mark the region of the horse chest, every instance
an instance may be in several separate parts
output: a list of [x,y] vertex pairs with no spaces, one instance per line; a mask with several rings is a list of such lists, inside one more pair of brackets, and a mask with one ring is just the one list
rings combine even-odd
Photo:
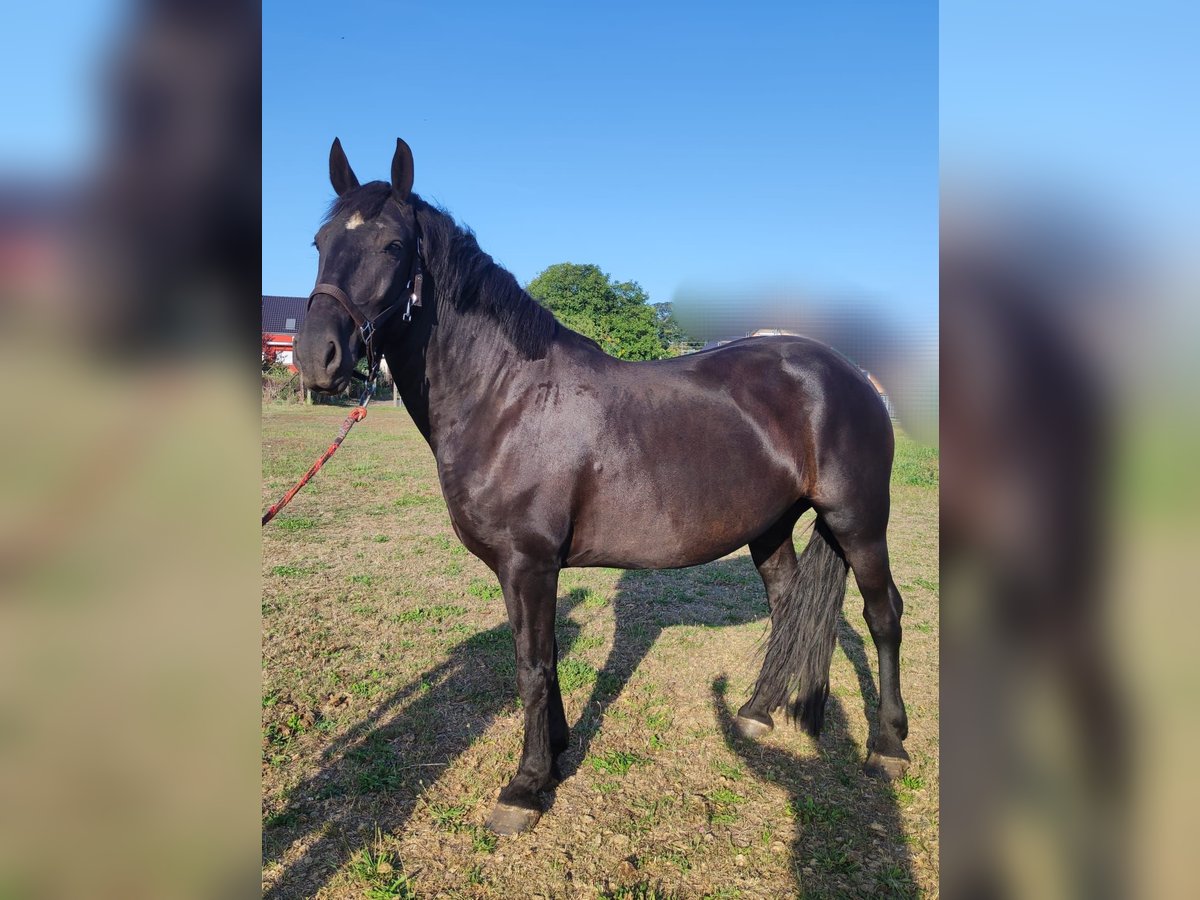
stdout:
[[554,554],[570,532],[570,518],[564,494],[548,484],[549,479],[535,479],[529,471],[519,468],[493,468],[486,471],[468,466],[439,464],[439,475],[452,524],[458,537],[469,550],[493,569],[507,556],[515,552]]

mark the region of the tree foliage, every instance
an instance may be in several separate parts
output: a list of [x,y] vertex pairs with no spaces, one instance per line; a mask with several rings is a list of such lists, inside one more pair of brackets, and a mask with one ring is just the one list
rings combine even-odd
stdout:
[[635,282],[617,282],[594,265],[561,263],[549,267],[530,282],[527,291],[568,327],[594,340],[607,352],[621,359],[632,360],[658,359],[671,355],[660,333],[659,313],[648,301],[647,293]]
[[669,350],[673,350],[686,342],[688,338],[674,315],[672,301],[653,303],[659,338]]

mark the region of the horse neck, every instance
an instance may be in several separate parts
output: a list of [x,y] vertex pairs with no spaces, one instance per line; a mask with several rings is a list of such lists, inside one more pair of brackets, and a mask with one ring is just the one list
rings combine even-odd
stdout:
[[[400,394],[412,418],[436,454],[440,440],[450,428],[467,421],[471,412],[484,398],[493,397],[534,361],[521,352],[493,314],[478,307],[477,298],[457,296],[455,290],[463,290],[464,280],[449,268],[455,255],[444,248],[430,247],[426,262],[427,274],[425,306],[412,309],[413,321],[386,352]],[[479,277],[466,284],[466,290],[486,290],[513,277],[490,259]],[[422,223],[428,245],[431,228],[425,226],[425,217],[442,214],[423,210]],[[537,303],[523,293],[513,301]]]

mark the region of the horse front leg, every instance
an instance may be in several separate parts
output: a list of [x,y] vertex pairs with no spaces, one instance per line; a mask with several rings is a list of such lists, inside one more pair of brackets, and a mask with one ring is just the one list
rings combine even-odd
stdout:
[[532,829],[542,814],[538,793],[550,787],[556,775],[554,757],[567,747],[567,733],[556,669],[555,614],[559,568],[557,563],[521,557],[501,567],[499,574],[514,638],[518,692],[524,705],[525,717],[524,747],[517,773],[503,790],[487,824],[495,833],[512,834]]

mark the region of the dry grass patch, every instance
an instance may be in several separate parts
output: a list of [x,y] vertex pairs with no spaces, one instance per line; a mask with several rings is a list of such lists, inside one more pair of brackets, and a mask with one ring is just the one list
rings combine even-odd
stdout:
[[[520,751],[522,712],[515,694],[512,642],[496,577],[457,543],[440,497],[433,457],[403,411],[380,406],[355,430],[332,461],[263,534],[263,882],[269,897],[511,897],[516,884],[522,896],[645,898],[937,895],[937,716],[938,600],[936,456],[901,443],[893,494],[892,561],[906,604],[902,678],[910,715],[911,773],[893,786],[868,779],[860,771],[875,703],[875,656],[852,584],[834,663],[826,733],[818,746],[784,723],[763,742],[748,745],[730,732],[731,717],[751,688],[767,610],[761,583],[745,551],[696,569],[667,572],[567,569],[559,582],[560,677],[573,744],[563,760],[565,780],[546,800],[548,810],[532,834],[499,839],[481,828],[499,789],[513,773]],[[263,502],[269,504],[306,468],[345,417],[341,407],[263,407]]]

